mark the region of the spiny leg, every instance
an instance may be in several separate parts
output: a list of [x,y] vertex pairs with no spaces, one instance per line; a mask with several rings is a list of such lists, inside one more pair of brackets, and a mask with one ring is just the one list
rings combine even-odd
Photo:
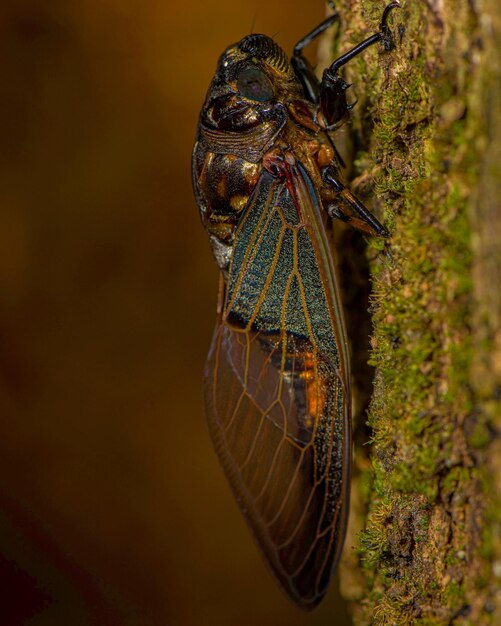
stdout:
[[299,41],[298,41],[294,47],[291,63],[296,75],[302,84],[306,98],[317,105],[320,91],[320,82],[316,76],[314,70],[309,62],[303,55],[303,49],[311,43],[337,21],[339,20],[339,15],[336,11],[332,2],[328,2],[329,6],[333,9],[334,13],[326,19],[314,29]]
[[346,98],[346,91],[350,85],[338,74],[340,68],[369,47],[381,41],[386,50],[391,49],[393,42],[391,32],[387,23],[388,17],[392,9],[399,6],[399,1],[395,0],[386,6],[382,16],[378,32],[372,35],[334,61],[324,72],[320,86],[319,97],[320,112],[324,117],[327,128],[331,129],[335,127],[345,119],[352,105],[348,105]]
[[380,233],[376,232],[372,226],[368,225],[366,221],[344,213],[338,205],[331,204],[326,207],[326,210],[330,218],[339,220],[359,230],[371,235],[379,235]]
[[358,214],[359,218],[355,218],[344,213],[338,205],[330,204],[325,208],[330,216],[349,223],[355,227],[366,232],[384,237],[391,236],[387,230],[367,208],[361,201],[357,199],[349,189],[336,178],[336,174],[334,170],[331,166],[327,166],[322,171],[322,177],[325,182],[331,186],[340,197],[354,212]]
[[334,61],[326,71],[335,73],[345,64],[366,49],[381,40],[386,50],[390,50],[393,46],[392,35],[387,23],[388,15],[392,9],[400,6],[399,0],[395,0],[388,5],[387,5],[383,13],[380,24],[379,31],[372,35],[362,42],[354,47],[350,50]]

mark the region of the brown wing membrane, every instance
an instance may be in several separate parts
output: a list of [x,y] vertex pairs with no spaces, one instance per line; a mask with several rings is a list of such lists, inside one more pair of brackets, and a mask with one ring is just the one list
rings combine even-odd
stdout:
[[325,594],[331,572],[341,550],[348,507],[348,481],[350,448],[349,395],[345,339],[332,267],[316,198],[305,173],[300,167],[291,167],[287,184],[263,173],[239,225],[226,290],[224,308],[216,328],[206,370],[205,400],[210,428],[218,455],[241,508],[273,572],[288,596],[304,609],[314,608]]

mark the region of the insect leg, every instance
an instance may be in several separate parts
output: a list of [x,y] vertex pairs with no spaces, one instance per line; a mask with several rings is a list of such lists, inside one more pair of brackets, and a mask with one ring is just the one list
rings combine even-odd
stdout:
[[[313,41],[339,19],[339,13],[335,12],[320,24],[297,43],[294,48],[291,63],[295,73],[303,86],[305,95],[308,100],[314,103],[318,102],[320,88],[320,84],[309,61],[303,55],[302,50]],[[333,4],[329,2],[330,7],[334,10]]]
[[341,198],[351,209],[358,214],[359,218],[357,218],[347,215],[336,205],[329,205],[326,210],[330,216],[349,223],[353,226],[363,231],[385,237],[389,237],[389,232],[365,206],[362,202],[355,197],[350,190],[345,187],[335,176],[331,168],[328,166],[322,170],[322,178],[327,183],[339,194]]
[[376,232],[374,228],[365,221],[356,217],[348,215],[342,211],[338,205],[331,204],[326,207],[326,210],[329,216],[333,219],[338,219],[343,222],[348,224],[356,229],[372,235],[381,235],[381,233]]
[[296,44],[293,51],[293,56],[296,57],[302,55],[302,50],[327,29],[339,19],[339,14],[336,12],[329,16],[323,21],[315,28],[298,42]]
[[379,27],[379,31],[357,45],[337,59],[324,71],[320,87],[319,95],[320,111],[323,115],[329,128],[333,127],[343,121],[352,105],[348,105],[346,98],[346,91],[350,85],[338,74],[340,68],[369,47],[381,41],[386,50],[392,49],[393,44],[392,35],[387,23],[388,16],[392,9],[399,6],[399,0],[393,0],[384,10]]

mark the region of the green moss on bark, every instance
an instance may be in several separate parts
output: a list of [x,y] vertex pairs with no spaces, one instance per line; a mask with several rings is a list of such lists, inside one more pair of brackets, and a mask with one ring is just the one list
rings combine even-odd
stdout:
[[[475,277],[478,224],[472,220],[472,209],[477,201],[490,130],[484,114],[484,90],[489,69],[487,51],[493,40],[492,27],[486,28],[486,17],[501,10],[494,6],[481,8],[467,0],[427,3],[408,0],[391,20],[398,47],[389,53],[373,49],[351,63],[346,72],[359,102],[351,126],[355,148],[355,178],[370,164],[374,195],[392,235],[387,243],[374,239],[368,243],[373,283],[371,311],[374,327],[370,360],[377,374],[368,420],[373,435],[369,464],[361,468],[358,515],[367,515],[359,538],[358,557],[363,576],[351,575],[345,595],[352,599],[356,624],[401,625],[494,624],[496,588],[491,562],[498,542],[493,535],[499,514],[489,497],[495,486],[487,466],[492,454],[492,425],[500,414],[493,380],[484,391],[476,373],[478,359],[489,364],[499,328],[488,313],[490,332],[482,331]],[[370,0],[338,4],[347,28],[341,31],[341,50],[362,39],[379,22],[382,6]],[[345,567],[352,570],[358,566],[353,555]]]

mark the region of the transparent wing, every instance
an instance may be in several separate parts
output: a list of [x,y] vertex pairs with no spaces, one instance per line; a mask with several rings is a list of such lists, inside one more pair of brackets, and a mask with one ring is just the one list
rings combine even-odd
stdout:
[[227,284],[224,307],[216,327],[206,369],[205,400],[210,429],[218,455],[241,508],[272,570],[285,592],[304,609],[314,608],[325,594],[331,572],[342,547],[348,504],[350,439],[348,378],[345,339],[332,266],[315,195],[305,172],[299,167],[291,167],[286,182],[280,182],[264,172],[239,225]]

